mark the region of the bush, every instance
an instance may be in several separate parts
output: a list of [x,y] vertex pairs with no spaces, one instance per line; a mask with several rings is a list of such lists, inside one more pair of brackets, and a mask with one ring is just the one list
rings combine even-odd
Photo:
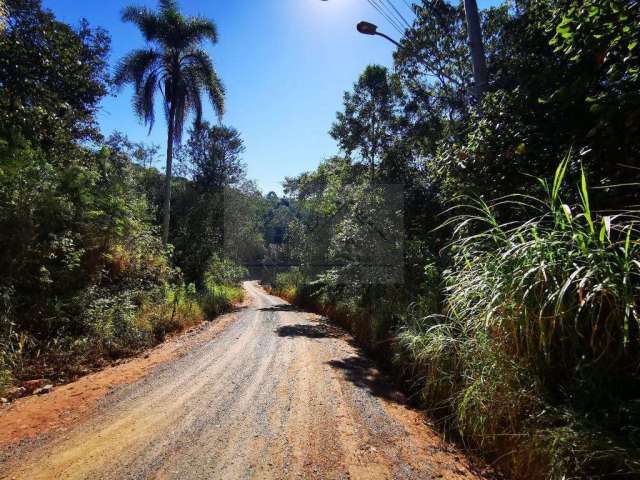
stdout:
[[244,292],[241,287],[225,285],[212,285],[207,288],[201,299],[200,303],[207,319],[212,319],[220,314],[228,312],[232,309],[234,304],[242,301],[244,297]]
[[222,258],[215,254],[209,262],[205,275],[205,285],[235,285],[240,283],[248,274],[248,270],[243,266],[237,264],[231,260],[226,258]]
[[178,286],[165,285],[164,290],[164,301],[159,303],[153,302],[145,304],[140,314],[136,319],[136,324],[140,330],[152,333],[156,341],[162,341],[167,334],[184,330],[204,320],[204,314],[200,305],[199,297],[193,284],[186,285],[182,284]]
[[579,190],[580,204],[568,206],[561,198],[562,185],[569,159],[559,166],[552,185],[541,182],[549,197],[544,201],[522,196],[501,200],[499,209],[512,208],[511,219],[529,212],[529,218],[501,224],[492,207],[479,200],[468,206],[473,213],[454,216],[448,224],[454,228],[456,239],[451,247],[453,266],[445,275],[445,314],[412,319],[400,332],[401,357],[409,361],[411,374],[420,379],[422,397],[426,405],[440,410],[465,441],[495,456],[515,478],[585,478],[594,475],[616,475],[622,478],[640,474],[639,426],[640,422],[640,380],[637,369],[639,353],[640,246],[634,211],[603,215],[591,209],[586,179],[583,173]]
[[299,290],[305,283],[305,276],[298,267],[294,267],[290,270],[285,272],[276,273],[273,289],[274,293],[292,303],[297,301]]
[[205,274],[205,281],[204,290],[200,299],[200,305],[207,319],[212,319],[216,316],[229,311],[233,308],[233,304],[243,301],[244,295],[244,290],[238,286],[241,280],[248,275],[247,269],[229,259],[214,256],[210,262]]

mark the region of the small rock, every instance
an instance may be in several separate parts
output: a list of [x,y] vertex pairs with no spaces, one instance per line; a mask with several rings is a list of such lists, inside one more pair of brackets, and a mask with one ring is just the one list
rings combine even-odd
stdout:
[[35,395],[41,395],[50,393],[53,389],[53,385],[51,384],[49,384],[37,389],[32,393]]
[[12,401],[27,395],[27,390],[23,387],[14,387],[9,389],[6,393],[6,398],[10,401]]
[[20,387],[24,388],[28,394],[34,393],[38,389],[39,389],[51,383],[46,379],[34,379],[32,380],[24,381],[20,383]]
[[8,404],[9,402],[10,401],[6,398],[2,397],[1,399],[0,397],[0,403],[4,404]]

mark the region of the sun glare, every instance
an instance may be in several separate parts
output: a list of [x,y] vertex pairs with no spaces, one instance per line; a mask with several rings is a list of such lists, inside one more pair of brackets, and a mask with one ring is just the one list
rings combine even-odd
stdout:
[[360,0],[293,0],[297,6],[298,13],[303,15],[308,18],[316,20],[326,18],[339,18],[344,15],[355,11]]

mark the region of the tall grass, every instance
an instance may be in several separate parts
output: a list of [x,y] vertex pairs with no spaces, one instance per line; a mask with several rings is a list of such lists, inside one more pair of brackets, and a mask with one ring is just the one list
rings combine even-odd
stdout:
[[[507,334],[509,342],[519,356],[527,356],[543,369],[551,366],[565,370],[599,365],[624,369],[638,360],[638,300],[640,293],[640,247],[636,225],[640,219],[631,211],[607,215],[592,212],[585,175],[581,175],[579,194],[582,203],[571,207],[561,199],[561,187],[568,164],[568,158],[559,166],[552,186],[541,181],[549,197],[543,203],[531,197],[514,197],[501,201],[502,207],[511,204],[517,209],[527,202],[543,214],[528,220],[500,224],[491,207],[480,201],[470,207],[475,213],[456,216],[450,221],[459,237],[455,243],[456,267],[448,276],[451,285],[448,291],[449,312],[487,330],[498,328]],[[475,222],[486,225],[479,233],[465,236],[461,233]]]
[[231,260],[216,255],[210,261],[204,276],[204,288],[200,300],[200,304],[207,318],[211,319],[218,315],[230,311],[235,303],[241,302],[244,297],[244,291],[239,285],[240,281],[247,276],[248,272],[246,268],[237,264]]
[[564,181],[569,165],[569,157],[561,163],[551,184],[541,180],[547,198],[520,196],[509,197],[490,205],[480,200],[472,201],[446,223],[455,233],[449,250],[453,267],[444,274],[444,315],[435,314],[414,318],[400,333],[401,358],[408,362],[412,374],[419,379],[424,404],[439,410],[468,444],[482,447],[516,478],[625,478],[640,474],[640,380],[639,376],[640,250],[637,213],[633,211],[599,212],[592,208],[585,174],[581,174],[574,205],[564,200]]
[[216,316],[231,310],[234,304],[241,302],[244,298],[244,290],[238,286],[230,285],[221,285],[209,284],[201,297],[200,304],[207,318],[211,319]]
[[292,303],[298,302],[301,288],[304,286],[306,279],[302,271],[298,267],[294,267],[290,270],[285,272],[280,272],[275,275],[274,284],[272,288],[273,293]]
[[201,306],[199,297],[193,284],[173,286],[165,285],[164,290],[164,301],[158,302],[146,302],[136,317],[135,322],[136,329],[154,334],[155,341],[163,341],[166,335],[185,330],[205,320],[205,315]]

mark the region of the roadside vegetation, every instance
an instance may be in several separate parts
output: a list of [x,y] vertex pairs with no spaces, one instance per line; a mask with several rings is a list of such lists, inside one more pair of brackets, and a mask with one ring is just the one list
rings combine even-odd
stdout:
[[[59,21],[36,0],[6,0],[7,15],[0,41],[0,288],[0,397],[11,394],[13,385],[25,380],[44,378],[61,382],[156,344],[173,332],[178,332],[230,310],[243,296],[239,283],[247,272],[225,255],[223,199],[240,203],[257,194],[253,186],[246,182],[240,158],[242,141],[235,129],[197,124],[190,132],[189,144],[179,148],[181,172],[171,180],[174,193],[174,219],[169,232],[169,245],[164,247],[160,230],[167,191],[164,173],[156,169],[158,146],[131,143],[124,134],[116,133],[105,139],[96,126],[96,114],[100,100],[114,88],[107,61],[111,44],[107,32],[82,22],[75,28]],[[130,56],[114,79],[119,83],[135,73]],[[137,99],[138,112],[148,120],[153,113],[142,108],[146,99]],[[175,2],[162,2],[163,12],[178,11]],[[234,150],[226,151],[229,131],[234,140]],[[167,26],[158,21],[155,35],[162,35]],[[141,20],[127,9],[125,19]],[[196,30],[203,25],[183,20]]]
[[342,150],[313,171],[285,181],[286,197],[272,208],[283,221],[283,241],[273,251],[268,282],[278,295],[324,313],[346,326],[388,368],[449,435],[483,456],[512,479],[637,478],[640,474],[640,233],[639,229],[640,117],[639,3],[620,0],[520,0],[481,12],[491,84],[481,100],[474,98],[463,6],[457,3],[425,0],[415,6],[415,18],[396,51],[394,73],[376,65],[367,68],[344,98],[344,106],[330,132]]
[[[110,35],[84,21],[73,27],[58,20],[36,0],[5,0],[0,15],[0,397],[24,379],[66,380],[157,343],[169,335],[226,312],[242,299],[241,279],[260,277],[277,295],[321,312],[347,327],[379,360],[452,439],[481,454],[507,476],[517,479],[639,478],[640,469],[640,2],[633,0],[515,0],[480,12],[490,81],[486,93],[475,97],[463,2],[428,0],[413,1],[414,15],[394,55],[394,71],[378,65],[367,66],[345,97],[329,133],[340,148],[314,170],[284,180],[284,195],[262,194],[246,176],[241,132],[219,121],[210,124],[202,115],[203,103],[210,103],[218,117],[224,112],[224,90],[203,44],[217,42],[217,29],[210,20],[182,16],[177,1],[159,0],[157,9],[128,8],[122,18],[139,26],[145,40],[114,69],[109,67]],[[106,138],[98,129],[96,115],[101,99],[125,84],[134,86],[133,113],[153,128],[155,95],[163,102],[167,121],[168,155],[158,156],[159,146],[134,143],[117,131]],[[180,31],[183,43],[166,32]]]

